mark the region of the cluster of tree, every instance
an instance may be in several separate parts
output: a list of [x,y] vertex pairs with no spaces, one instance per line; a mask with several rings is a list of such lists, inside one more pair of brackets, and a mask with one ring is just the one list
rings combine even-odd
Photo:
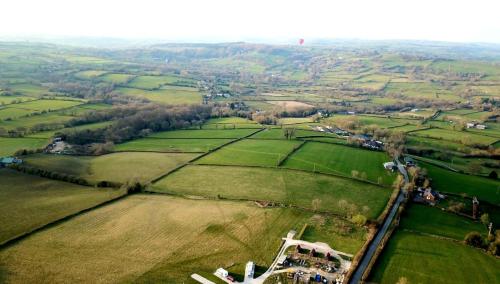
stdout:
[[[202,123],[211,116],[211,107],[206,105],[194,106],[161,106],[149,105],[134,105],[116,108],[108,111],[104,111],[102,118],[114,119],[115,123],[106,128],[89,130],[72,131],[64,134],[63,139],[69,143],[74,144],[83,145],[97,142],[104,143],[120,143],[129,140],[146,136],[152,132],[171,130],[195,126]],[[92,120],[96,123],[95,118],[87,117],[86,121]]]
[[97,83],[89,81],[68,81],[68,78],[64,78],[66,79],[53,84],[49,91],[51,91],[59,93],[63,93],[67,95],[72,97],[83,98],[92,98],[101,95],[107,94],[111,92],[114,87],[112,84],[102,83]]
[[488,214],[483,214],[481,217],[481,222],[487,227],[489,231],[487,236],[483,236],[480,232],[474,231],[467,234],[464,239],[465,244],[486,250],[489,253],[495,256],[500,256],[500,230],[494,231],[496,232],[491,232],[491,229],[489,228],[490,222]]

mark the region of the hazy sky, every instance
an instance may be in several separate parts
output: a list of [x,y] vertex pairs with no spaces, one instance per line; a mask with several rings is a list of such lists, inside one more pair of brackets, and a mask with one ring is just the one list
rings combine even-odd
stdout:
[[316,1],[312,0],[296,1],[248,0],[58,0],[0,0],[0,35],[17,36],[101,36],[123,38],[155,38],[168,40],[213,41],[222,41],[247,40],[252,38],[275,39],[312,38],[406,39],[417,39],[451,41],[476,41],[500,43],[500,0],[476,0],[472,1],[450,0],[364,0],[339,1],[335,0]]

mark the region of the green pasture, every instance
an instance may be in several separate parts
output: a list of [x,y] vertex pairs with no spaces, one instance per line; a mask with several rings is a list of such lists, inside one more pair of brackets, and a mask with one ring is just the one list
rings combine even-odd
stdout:
[[167,152],[187,152],[198,153],[207,152],[215,148],[230,142],[233,140],[231,139],[183,139],[179,138],[173,139],[143,138],[142,138],[115,145],[114,151],[122,151]]

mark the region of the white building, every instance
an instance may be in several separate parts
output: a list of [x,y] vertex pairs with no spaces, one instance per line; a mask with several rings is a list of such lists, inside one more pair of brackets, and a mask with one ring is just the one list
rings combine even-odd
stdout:
[[254,277],[255,264],[251,261],[246,264],[245,273],[245,282],[247,282],[247,279],[253,279]]
[[228,271],[222,268],[218,268],[215,273],[218,276],[222,278],[227,278],[229,274],[228,275]]

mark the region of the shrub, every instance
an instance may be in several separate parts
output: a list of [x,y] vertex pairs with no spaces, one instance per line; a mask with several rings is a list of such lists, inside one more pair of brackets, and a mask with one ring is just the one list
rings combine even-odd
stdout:
[[469,245],[470,246],[481,248],[484,247],[484,240],[480,233],[475,231],[474,231],[467,234],[464,240],[465,244]]
[[500,256],[500,240],[490,243],[490,244],[488,248],[488,252],[493,255],[496,256]]
[[354,215],[351,219],[352,222],[360,227],[365,225],[367,221],[367,219],[364,215],[358,214],[356,215]]

